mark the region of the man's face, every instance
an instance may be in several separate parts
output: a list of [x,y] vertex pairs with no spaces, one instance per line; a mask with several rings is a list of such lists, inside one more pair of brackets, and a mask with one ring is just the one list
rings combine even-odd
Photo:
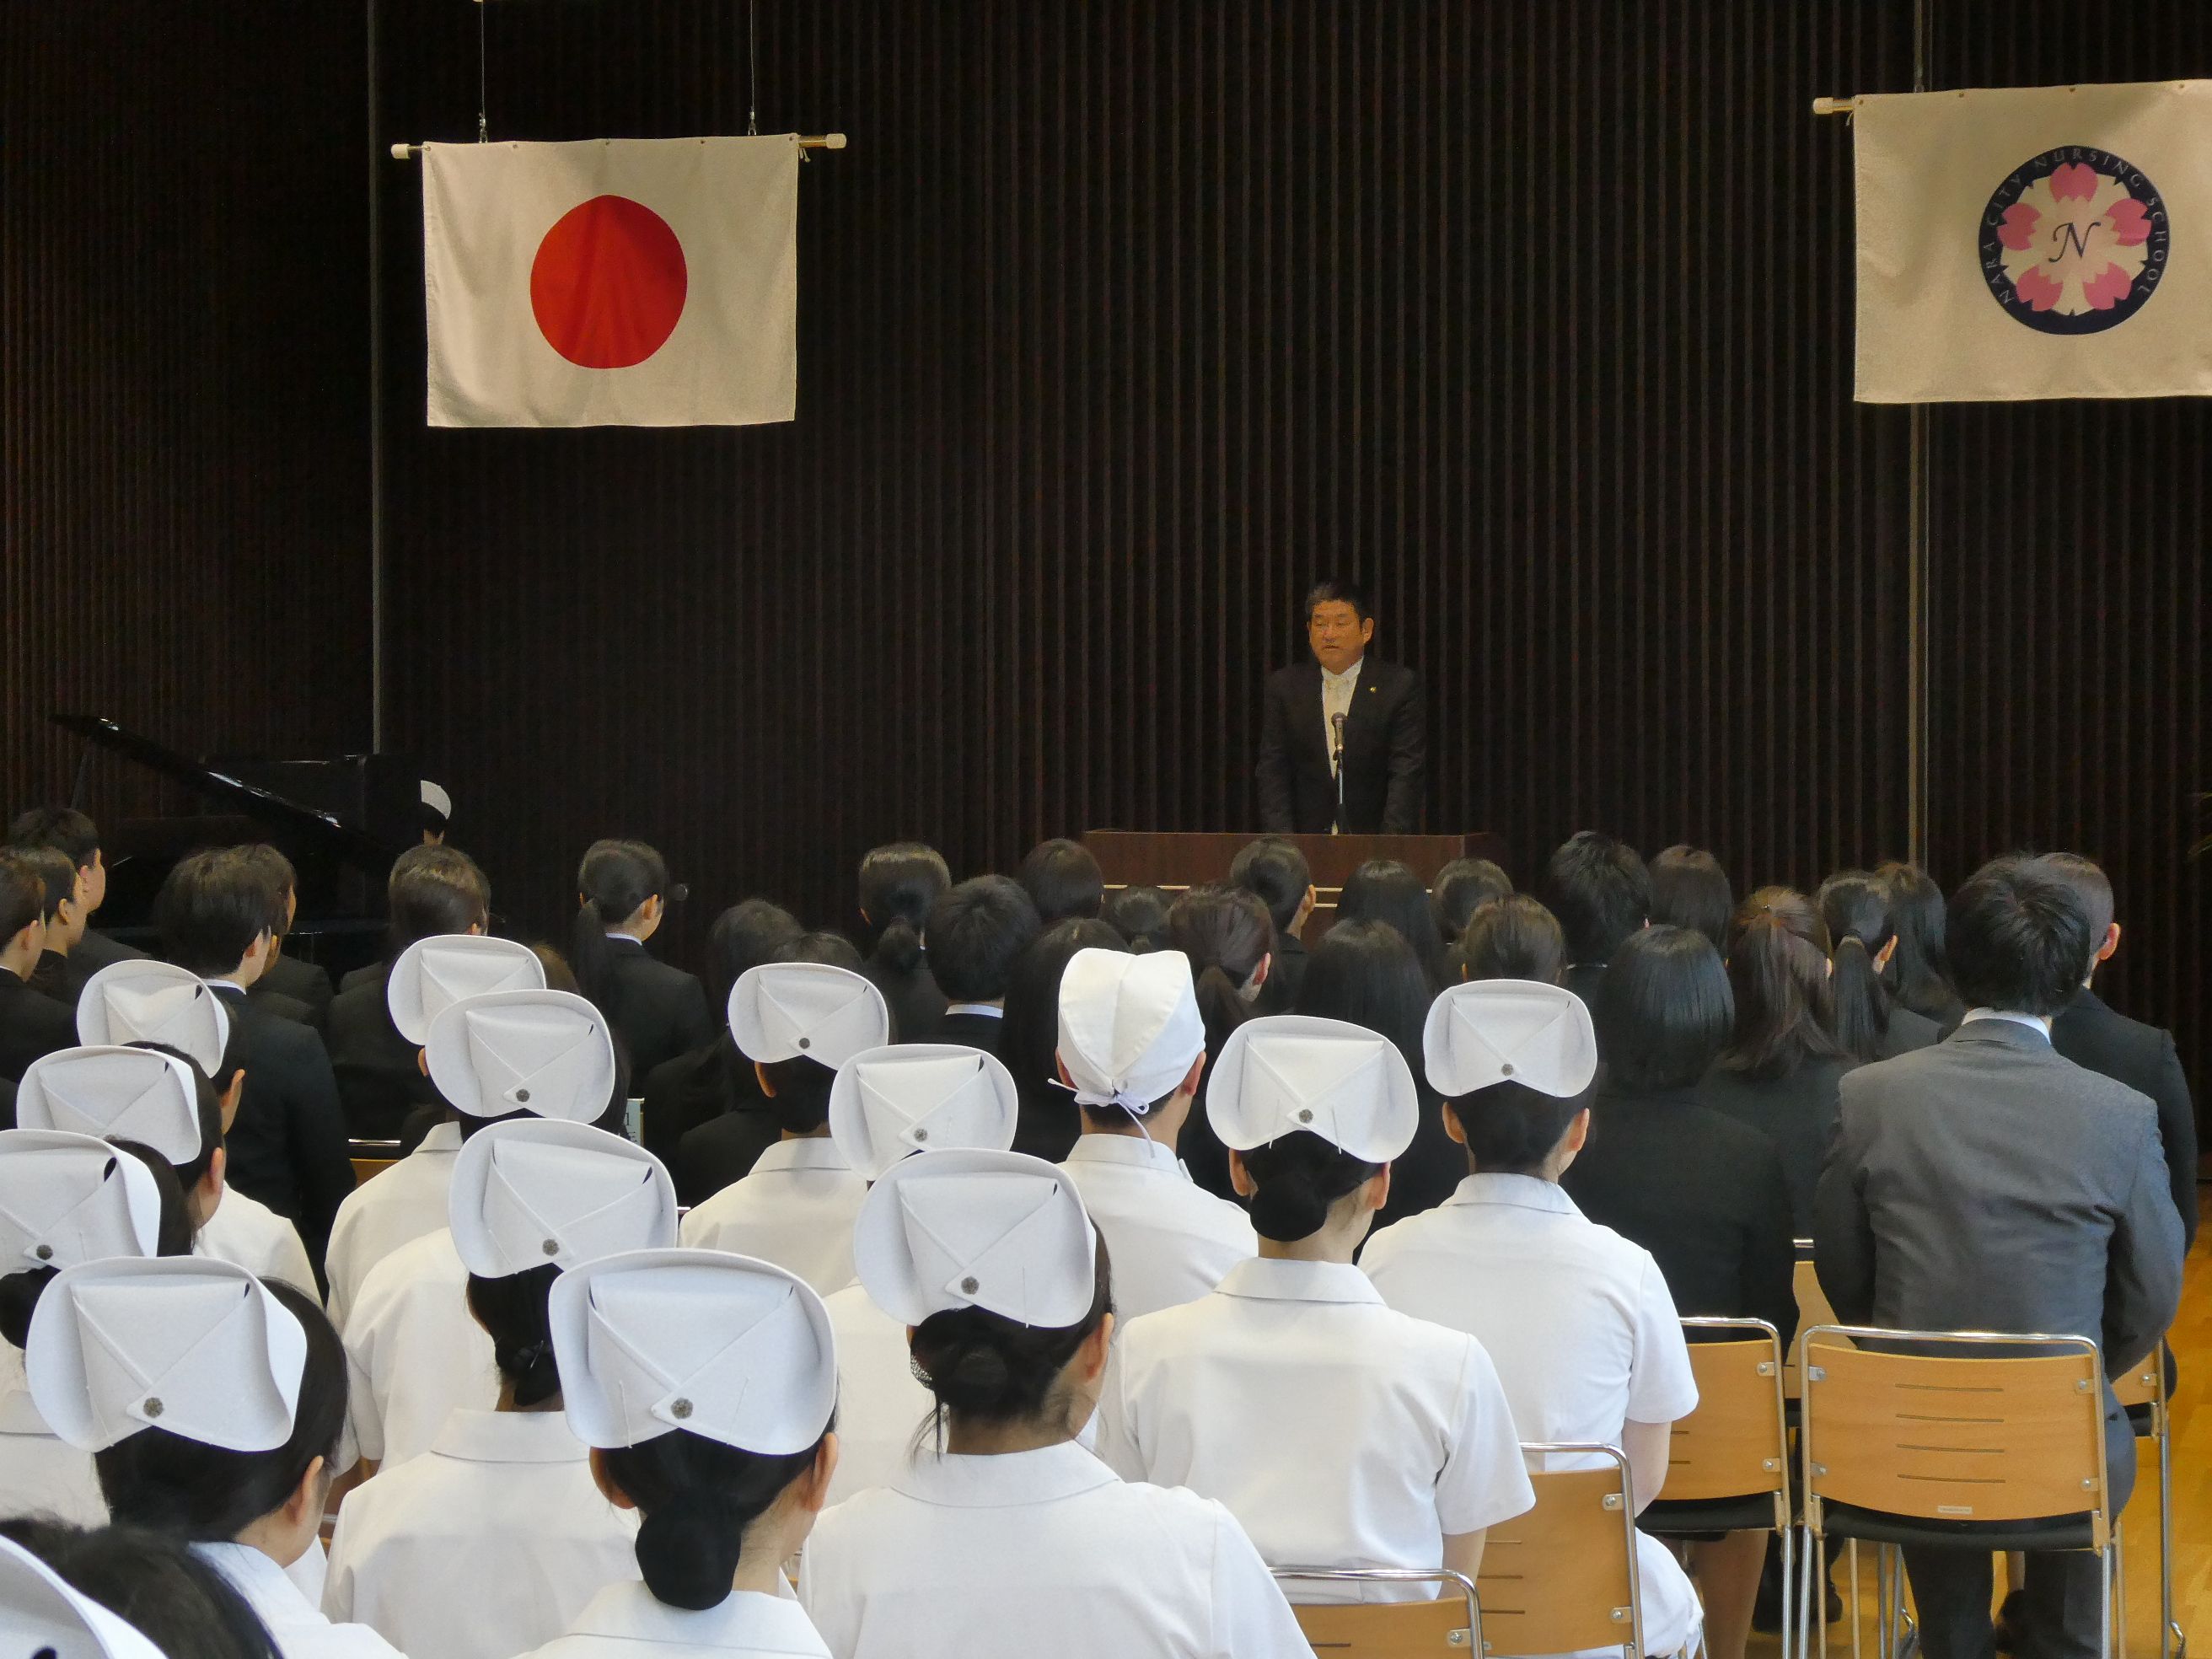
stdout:
[[1337,600],[1323,602],[1314,606],[1309,619],[1310,642],[1316,659],[1330,673],[1342,673],[1360,659],[1375,630],[1372,618],[1362,620],[1351,603]]

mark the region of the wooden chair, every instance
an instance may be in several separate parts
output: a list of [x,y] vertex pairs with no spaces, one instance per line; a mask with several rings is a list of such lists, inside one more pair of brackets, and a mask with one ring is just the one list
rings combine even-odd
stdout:
[[[1812,1539],[1800,1601],[1800,1655],[1811,1638],[1802,1626],[1816,1585],[1826,1581],[1828,1540],[1845,1539],[1855,1554],[1860,1540],[1878,1544],[1877,1639],[1885,1656],[1895,1651],[1893,1549],[1906,1543],[1998,1551],[2094,1550],[2101,1558],[2104,1615],[2100,1653],[2112,1659],[2112,1598],[2117,1559],[2104,1452],[2102,1375],[2097,1345],[2085,1338],[2030,1334],[1906,1332],[1825,1325],[1807,1329],[1798,1344],[1804,1385],[1801,1420],[1806,1524]],[[1853,1650],[1858,1651],[1859,1616],[1854,1574]],[[1819,1652],[1826,1656],[1826,1626],[1821,1622]]]
[[1288,1594],[1297,1582],[1431,1582],[1441,1586],[1439,1599],[1391,1602],[1292,1605],[1302,1631],[1316,1655],[1353,1659],[1434,1659],[1435,1656],[1466,1656],[1479,1652],[1483,1625],[1475,1583],[1462,1573],[1448,1570],[1291,1568],[1276,1570],[1274,1576]]
[[349,1143],[349,1156],[357,1187],[392,1165],[398,1159],[400,1143],[396,1140],[354,1139]]
[[[2171,1418],[2165,1382],[2167,1351],[2163,1344],[2154,1352],[2112,1382],[2119,1404],[2126,1409],[2137,1437],[2153,1439],[2156,1453],[2160,1561],[2160,1659],[2172,1659],[2185,1645],[2185,1637],[2174,1616],[2172,1523]],[[2127,1622],[2124,1581],[2118,1587],[2118,1642],[2125,1652]]]
[[1647,1505],[1638,1522],[1642,1530],[1665,1539],[1729,1531],[1773,1529],[1782,1540],[1783,1655],[1790,1659],[1793,1633],[1794,1540],[1780,1335],[1770,1322],[1752,1318],[1683,1317],[1685,1331],[1735,1334],[1733,1340],[1692,1341],[1688,1351],[1699,1400],[1692,1414],[1673,1425],[1664,1496]]
[[[1797,1328],[1800,1331],[1819,1326],[1835,1326],[1838,1317],[1820,1287],[1813,1260],[1813,1241],[1809,1239],[1795,1240],[1796,1257],[1794,1273],[1794,1287],[1799,1315]],[[1802,1386],[1795,1347],[1785,1358],[1784,1388],[1785,1401],[1794,1405],[1801,1398]]]
[[[1528,1513],[1488,1528],[1478,1584],[1483,1619],[1483,1653],[1498,1656],[1557,1654],[1619,1645],[1626,1659],[1640,1659],[1644,1650],[1636,1564],[1636,1512],[1628,1459],[1618,1447],[1595,1443],[1524,1443],[1522,1451],[1530,1457],[1536,1504]],[[1595,1468],[1551,1469],[1538,1468],[1543,1459],[1561,1456],[1598,1461]]]

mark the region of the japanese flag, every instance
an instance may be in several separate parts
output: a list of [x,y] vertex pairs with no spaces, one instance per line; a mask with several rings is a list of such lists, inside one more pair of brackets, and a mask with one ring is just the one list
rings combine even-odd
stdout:
[[428,425],[444,427],[738,424],[792,420],[796,403],[796,135],[664,140],[427,145],[422,149]]

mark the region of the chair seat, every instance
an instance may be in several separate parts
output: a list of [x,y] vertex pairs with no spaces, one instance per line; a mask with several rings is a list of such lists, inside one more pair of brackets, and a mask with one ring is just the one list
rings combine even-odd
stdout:
[[1662,1498],[1653,1501],[1638,1517],[1638,1528],[1656,1537],[1680,1537],[1690,1534],[1711,1534],[1738,1530],[1771,1530],[1774,1525],[1775,1501],[1771,1493],[1757,1493],[1738,1498],[1671,1501]]
[[2088,1550],[2095,1547],[2092,1520],[2087,1512],[2042,1520],[2019,1522],[1932,1521],[1863,1509],[1831,1501],[1822,1507],[1822,1530],[1831,1540],[1853,1539],[1878,1543],[1936,1547],[1952,1546],[1989,1552]]

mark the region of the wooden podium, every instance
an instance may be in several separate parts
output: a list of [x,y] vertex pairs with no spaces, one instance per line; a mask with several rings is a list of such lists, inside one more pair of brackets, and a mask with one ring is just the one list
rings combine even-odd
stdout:
[[[1401,860],[1430,884],[1445,865],[1460,857],[1481,857],[1503,864],[1507,852],[1504,839],[1487,831],[1461,835],[1305,835],[1284,836],[1305,854],[1317,894],[1316,909],[1304,935],[1309,944],[1334,924],[1338,898],[1347,878],[1362,863],[1380,859]],[[1101,830],[1086,832],[1082,842],[1097,858],[1109,888],[1152,884],[1173,893],[1194,885],[1227,880],[1235,854],[1257,837],[1257,834],[1166,833]]]

